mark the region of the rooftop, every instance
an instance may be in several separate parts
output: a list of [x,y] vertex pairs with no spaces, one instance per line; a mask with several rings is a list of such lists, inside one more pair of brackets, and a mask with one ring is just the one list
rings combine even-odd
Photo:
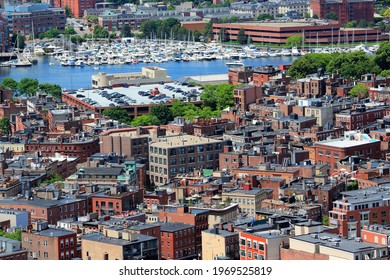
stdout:
[[351,253],[356,253],[369,251],[377,249],[385,249],[386,247],[374,244],[355,241],[356,240],[350,240],[338,237],[338,235],[326,233],[320,233],[318,234],[312,234],[296,236],[290,238],[314,244],[318,244],[322,246],[329,247]]
[[162,223],[160,228],[162,232],[174,232],[180,230],[192,228],[194,228],[194,226],[189,224],[179,223]]
[[156,240],[156,237],[149,236],[140,234],[136,234],[136,239],[130,241],[128,240],[109,237],[104,236],[102,233],[93,233],[82,236],[82,239],[85,240],[93,241],[103,243],[120,246],[123,246],[128,245],[134,243],[145,242],[153,240]]
[[186,146],[200,145],[205,144],[222,143],[222,141],[220,140],[216,140],[211,138],[201,137],[191,135],[187,135],[185,134],[183,135],[178,135],[174,136],[164,137],[158,139],[158,142],[152,142],[149,146],[156,147],[168,148],[170,147],[174,148]]
[[43,236],[52,237],[58,237],[71,235],[75,235],[75,232],[73,231],[63,229],[51,228],[53,229],[48,229],[37,232],[32,232],[35,234]]
[[206,233],[219,235],[225,237],[235,236],[238,235],[238,232],[226,230],[223,230],[214,228],[212,229],[203,230],[203,232],[207,232]]

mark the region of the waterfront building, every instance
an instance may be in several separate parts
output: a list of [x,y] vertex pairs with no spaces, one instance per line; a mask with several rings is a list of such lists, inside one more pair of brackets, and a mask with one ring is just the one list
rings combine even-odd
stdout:
[[[9,30],[7,21],[1,16],[0,17],[0,50],[2,53],[6,52],[9,46]],[[1,7],[1,3],[0,5]]]
[[65,29],[66,19],[65,14],[65,10],[61,8],[51,8],[48,4],[42,3],[35,3],[33,4],[11,5],[5,7],[5,12],[6,16],[10,29],[10,31],[27,35],[34,33],[35,35],[40,33],[44,33],[52,28],[55,28],[61,31]]
[[240,29],[244,29],[246,35],[249,36],[254,43],[274,44],[285,44],[287,39],[292,36],[303,36],[305,39],[305,44],[312,44],[313,47],[316,44],[338,44],[338,42],[374,42],[388,40],[388,35],[382,33],[379,29],[367,28],[342,28],[337,21],[324,22],[322,21],[303,21],[275,22],[256,22],[234,23],[213,23],[213,31],[215,38],[219,38],[221,29],[225,30],[226,34],[227,40],[236,40]]
[[95,8],[96,0],[54,0],[54,6],[63,8],[68,7],[70,10],[72,15],[76,18],[82,18],[84,15],[84,11],[91,8]]

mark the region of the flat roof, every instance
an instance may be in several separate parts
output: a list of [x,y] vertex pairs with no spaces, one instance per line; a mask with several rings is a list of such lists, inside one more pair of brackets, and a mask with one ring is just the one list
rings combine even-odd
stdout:
[[128,245],[134,243],[145,242],[153,240],[157,240],[157,238],[155,237],[140,234],[136,234],[136,239],[131,241],[128,240],[109,237],[104,236],[102,233],[93,233],[82,236],[82,240],[87,240],[92,241],[109,244],[114,245],[123,246]]
[[66,198],[58,200],[47,200],[41,199],[34,197],[34,199],[32,200],[27,200],[23,198],[17,199],[9,198],[5,198],[0,200],[0,205],[14,204],[21,205],[30,205],[40,207],[50,208],[52,207],[59,206],[71,203],[85,201],[85,199],[74,199]]
[[[387,248],[384,246],[377,245],[375,244],[362,242],[358,242],[354,240],[349,240],[344,238],[340,238],[338,235],[327,233],[320,233],[316,234],[312,234],[296,236],[290,238],[314,244],[320,244],[320,245],[352,253],[364,252],[369,250]],[[333,245],[338,242],[338,246]]]
[[34,232],[34,234],[43,236],[52,237],[58,237],[70,235],[75,235],[75,232],[73,231],[62,229],[52,228],[54,229],[48,229],[37,232]]
[[[168,100],[174,96],[176,99],[185,98],[185,96],[180,93],[175,92],[171,90],[164,88],[167,85],[174,87],[176,89],[180,89],[186,92],[195,89],[199,94],[202,91],[197,87],[190,87],[176,84],[172,83],[165,83],[164,85],[158,84],[152,84],[136,86],[129,86],[128,88],[122,87],[115,87],[111,89],[106,88],[102,90],[96,89],[91,89],[80,91],[69,91],[66,93],[73,92],[73,94],[69,94],[81,101],[86,98],[90,98],[98,104],[93,105],[91,106],[98,107],[110,107],[110,104],[114,104],[114,106],[128,106],[126,105],[120,105],[114,101],[110,100],[103,96],[98,93],[102,91],[107,91],[108,94],[111,94],[115,92],[126,95],[121,99],[128,98],[136,101],[135,103],[127,102],[131,105],[158,104],[160,104],[160,100]],[[148,92],[153,89],[157,88],[161,94],[165,94],[168,98],[167,99],[155,100],[149,99],[148,96],[142,96],[138,94],[139,91],[143,91]],[[77,97],[77,95],[81,95],[85,97]],[[196,101],[200,101],[199,96]]]
[[161,223],[161,227],[160,228],[161,232],[174,232],[180,230],[191,228],[194,228],[194,225],[181,223]]
[[158,139],[158,142],[151,142],[150,145],[151,147],[172,148],[187,146],[199,145],[206,144],[223,143],[223,141],[210,138],[196,136],[192,135],[188,135],[184,134],[185,135],[177,135],[166,137],[162,137]]
[[375,139],[368,140],[364,140],[360,141],[345,139],[343,138],[341,139],[327,140],[318,142],[317,141],[316,146],[317,144],[325,146],[343,148],[348,148],[363,145],[371,143],[379,142]]
[[235,236],[239,234],[238,232],[225,230],[225,229],[222,230],[218,228],[219,229],[214,228],[212,229],[203,230],[203,232],[205,232],[211,234],[219,235],[225,237]]

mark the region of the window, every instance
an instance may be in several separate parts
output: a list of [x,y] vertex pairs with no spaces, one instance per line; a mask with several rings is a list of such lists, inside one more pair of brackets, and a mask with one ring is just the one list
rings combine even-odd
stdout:
[[252,253],[249,251],[248,250],[247,256],[248,258],[252,258]]
[[260,243],[258,244],[259,246],[259,250],[264,251],[264,244]]
[[247,240],[247,247],[250,248],[251,248],[251,240]]
[[197,145],[197,151],[199,152],[203,152],[204,150],[204,146],[203,145],[199,145],[198,147]]
[[44,258],[48,259],[46,258],[48,258],[48,253],[46,252],[44,252]]
[[246,240],[244,239],[240,239],[240,245],[241,245],[245,246],[246,244]]
[[246,255],[246,254],[245,250],[241,250],[240,253],[240,255],[245,257]]

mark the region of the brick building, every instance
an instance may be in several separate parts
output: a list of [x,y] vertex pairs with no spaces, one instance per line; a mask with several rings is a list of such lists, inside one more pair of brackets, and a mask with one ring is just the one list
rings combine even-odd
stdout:
[[174,260],[197,259],[195,236],[196,236],[194,225],[187,224],[175,222],[173,223],[161,223],[161,258],[168,260],[172,259]]
[[288,235],[280,234],[273,230],[265,232],[240,232],[239,236],[240,240],[239,246],[240,254],[240,260],[280,260],[280,247],[288,243],[289,239]]
[[376,187],[365,189],[346,192],[343,193],[343,198],[333,202],[333,209],[329,213],[329,224],[338,227],[339,233],[341,235],[348,238],[361,237],[361,230],[366,226],[373,224],[381,224],[383,225],[390,224],[390,217],[389,213],[390,207],[389,201],[390,197],[388,193],[390,187]]
[[92,9],[95,8],[96,0],[55,0],[54,2],[54,6],[57,7],[66,8],[64,7],[69,7],[71,11],[71,14],[76,18],[82,18],[84,15],[84,11],[88,9]]
[[347,130],[354,130],[359,129],[369,124],[375,123],[378,119],[382,119],[386,114],[387,109],[382,107],[375,108],[366,110],[365,105],[361,105],[354,110],[350,110],[342,111],[336,114],[335,115],[335,125],[339,127],[343,127]]
[[326,79],[329,77],[317,75],[313,75],[305,78],[299,79],[297,80],[296,87],[297,93],[298,95],[302,95],[314,97],[319,97],[325,94],[326,92]]
[[53,229],[45,229],[38,231],[22,232],[22,247],[29,252],[29,259],[42,260],[69,260],[80,257],[77,250],[77,234],[73,231],[51,228]]
[[84,162],[88,160],[86,159],[99,151],[99,137],[86,137],[88,138],[80,137],[79,136],[79,140],[75,134],[72,139],[60,137],[56,139],[43,139],[43,141],[34,139],[28,141],[25,145],[25,152],[36,152],[40,151],[42,156],[55,156],[56,153],[60,153],[61,155],[75,157],[79,157],[79,162]]
[[252,67],[240,67],[236,68],[229,68],[228,72],[229,84],[237,85],[238,84],[246,84],[252,81],[253,77],[253,73],[254,71]]
[[310,9],[313,16],[316,15],[321,19],[325,18],[328,13],[332,12],[336,13],[340,22],[344,23],[352,21],[358,21],[365,20],[369,22],[374,22],[374,5],[375,1],[371,0],[359,0],[361,1],[345,0],[332,1],[330,0],[310,0]]
[[198,136],[209,136],[222,135],[225,131],[229,130],[233,130],[235,127],[235,123],[226,119],[214,118],[213,119],[207,120],[200,120],[194,121],[193,126],[193,135]]
[[188,206],[169,207],[165,206],[162,211],[159,212],[159,217],[160,221],[178,223],[182,223],[189,224],[194,226],[195,234],[195,251],[197,255],[201,254],[201,250],[202,240],[201,231],[207,229],[208,229],[208,217],[209,211],[202,209],[189,209]]
[[253,85],[256,86],[261,86],[265,83],[269,82],[271,77],[275,76],[276,75],[280,72],[279,68],[269,65],[270,66],[266,66],[255,68],[253,71]]
[[149,146],[149,165],[150,179],[155,185],[159,186],[167,183],[178,174],[188,173],[192,172],[196,169],[212,169],[214,170],[218,168],[218,157],[223,148],[223,141],[209,138],[186,135],[180,135],[161,138],[154,142],[151,142]]
[[139,189],[135,187],[131,188],[123,185],[118,185],[116,186],[111,186],[109,191],[97,193],[92,195],[92,212],[97,212],[100,216],[107,215],[119,215],[124,212],[136,209],[139,204],[143,202],[143,189]]
[[348,131],[343,138],[322,141],[315,143],[315,157],[316,163],[321,164],[328,164],[329,170],[329,175],[337,171],[338,171],[338,161],[346,156],[359,155],[359,156],[368,157],[376,159],[381,159],[381,150],[380,148],[381,142],[375,139],[371,139],[368,135],[359,133],[355,131]]
[[390,260],[390,229],[389,225],[382,225],[374,224],[364,227],[361,231],[361,237],[364,242],[373,243],[379,245],[385,246],[389,249],[388,253],[389,258]]
[[244,112],[249,110],[249,105],[253,103],[256,103],[256,100],[261,99],[263,95],[263,91],[261,87],[257,86],[243,85],[245,86],[238,87],[234,89],[234,93],[233,95],[236,108],[239,109]]
[[26,35],[43,33],[53,28],[60,30],[64,30],[66,22],[65,10],[61,8],[50,8],[48,4],[40,3],[36,3],[34,4],[12,5],[6,6],[5,10],[8,21],[13,24],[9,27],[12,29],[12,32],[20,33]]
[[144,203],[147,208],[152,210],[154,208],[152,207],[157,207],[157,205],[165,205],[169,204],[170,201],[175,201],[176,193],[174,192],[169,192],[168,194],[168,191],[164,189],[160,190],[158,189],[153,192],[145,192],[144,197]]
[[5,53],[8,49],[10,43],[9,40],[9,30],[7,20],[0,16],[0,51],[3,53]]
[[40,199],[35,197],[33,200],[17,199],[4,199],[0,200],[0,208],[20,210],[28,211],[31,212],[31,220],[34,221],[41,220],[46,221],[50,224],[56,224],[58,220],[65,219],[74,216],[84,216],[91,211],[89,204],[86,199],[66,199],[50,200]]
[[161,135],[160,128],[152,126],[145,127],[131,128],[111,129],[100,133],[99,137],[100,141],[100,153],[115,153],[119,155],[127,156],[128,159],[139,157],[143,157],[148,159],[148,153],[149,137],[156,137]]

